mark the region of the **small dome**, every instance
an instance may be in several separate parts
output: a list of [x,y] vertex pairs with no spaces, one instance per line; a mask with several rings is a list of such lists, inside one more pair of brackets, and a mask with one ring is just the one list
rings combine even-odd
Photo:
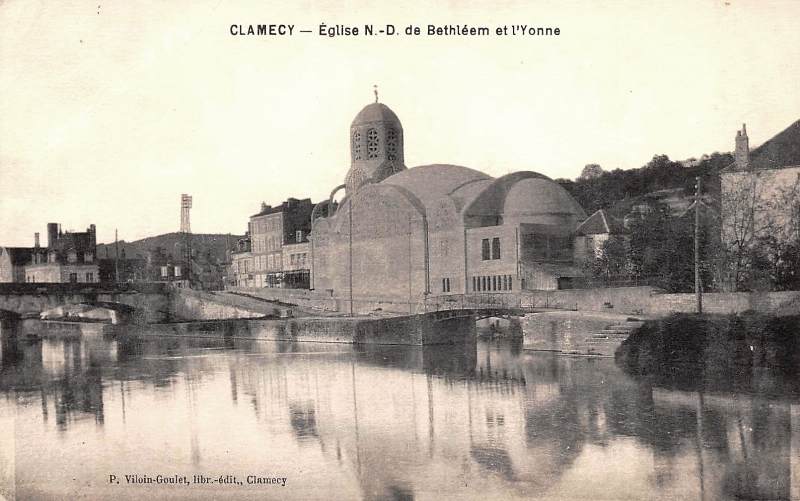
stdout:
[[356,116],[350,127],[377,122],[393,122],[400,126],[400,121],[394,112],[387,106],[382,103],[375,102],[365,106]]
[[575,199],[562,187],[558,183],[543,177],[529,178],[518,181],[510,189],[506,197],[503,211],[506,216],[526,216],[548,214],[572,214],[581,218],[585,218],[585,213]]

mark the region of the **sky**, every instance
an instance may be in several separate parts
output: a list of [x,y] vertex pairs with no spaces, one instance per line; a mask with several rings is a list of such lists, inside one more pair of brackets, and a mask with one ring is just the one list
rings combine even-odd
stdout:
[[[380,100],[394,110],[403,124],[407,167],[441,162],[463,165],[497,176],[528,169],[555,178],[576,178],[587,163],[598,163],[605,169],[641,167],[657,153],[678,160],[732,149],[735,132],[745,121],[753,148],[800,119],[800,1],[513,1],[385,2],[352,0],[346,2],[192,1],[92,2],[0,1],[0,245],[31,246],[34,232],[45,234],[47,221],[80,231],[96,223],[99,243],[113,241],[115,228],[126,241],[179,230],[181,192],[193,195],[192,230],[196,233],[243,233],[262,201],[274,206],[289,197],[323,199],[343,180],[349,167],[349,124],[361,108],[374,100],[373,85],[378,85]],[[317,35],[320,23],[354,26],[393,24],[401,33],[406,26],[465,24],[490,27],[492,36],[384,36],[330,37]],[[232,36],[232,24],[294,24],[292,37]],[[495,27],[519,24],[560,28],[560,36],[495,36]]]

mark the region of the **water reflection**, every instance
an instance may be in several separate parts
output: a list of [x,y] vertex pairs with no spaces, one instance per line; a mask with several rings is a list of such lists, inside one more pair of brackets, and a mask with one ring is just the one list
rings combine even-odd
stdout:
[[[554,499],[787,499],[798,495],[798,457],[800,413],[793,395],[722,393],[659,389],[627,376],[609,360],[570,358],[520,351],[519,341],[491,342],[444,348],[417,348],[179,338],[89,338],[32,342],[7,336],[3,338],[0,372],[0,415],[14,414],[16,426],[15,479],[18,498],[89,496],[99,498],[228,497],[292,499],[482,499],[540,497]],[[237,488],[109,485],[108,474],[136,474],[278,475],[288,477],[287,487],[242,486]]]

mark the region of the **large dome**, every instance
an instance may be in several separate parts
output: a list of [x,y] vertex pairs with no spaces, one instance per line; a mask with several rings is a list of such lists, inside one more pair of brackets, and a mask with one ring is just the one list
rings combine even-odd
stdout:
[[504,215],[520,217],[547,214],[571,214],[585,219],[585,213],[575,199],[559,184],[545,177],[536,177],[521,180],[512,185],[507,194],[503,208]]
[[461,187],[480,181],[491,180],[491,177],[481,172],[465,167],[447,164],[433,164],[420,166],[405,170],[387,178],[382,183],[401,187],[406,189],[422,200],[430,202],[442,196],[453,195]]
[[351,127],[379,122],[392,122],[399,126],[400,126],[400,121],[394,112],[387,106],[382,103],[375,102],[364,107],[356,116],[351,124]]

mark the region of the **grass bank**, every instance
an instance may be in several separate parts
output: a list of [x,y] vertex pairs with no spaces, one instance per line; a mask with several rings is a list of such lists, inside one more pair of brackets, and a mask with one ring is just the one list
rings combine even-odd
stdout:
[[714,315],[675,314],[663,319],[648,321],[621,344],[615,356],[618,365],[633,376],[647,379],[655,385],[691,390],[760,391],[799,394],[800,354],[800,315],[777,317],[751,312],[741,314]]

